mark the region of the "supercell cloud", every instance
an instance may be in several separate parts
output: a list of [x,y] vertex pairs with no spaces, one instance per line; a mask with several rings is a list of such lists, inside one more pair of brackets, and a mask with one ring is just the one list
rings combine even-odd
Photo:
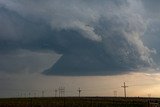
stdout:
[[[148,4],[155,4],[156,0],[151,1],[147,0],[100,0],[60,0],[22,0],[0,0],[0,55],[1,59],[0,63],[0,71],[9,73],[20,72],[41,72],[47,75],[107,75],[120,74],[142,69],[158,67],[159,63],[159,52],[158,48],[159,38],[158,28],[160,24],[158,20],[159,14],[156,10],[153,14],[153,10],[158,9],[158,6],[153,7]],[[16,64],[13,65],[15,59]]]

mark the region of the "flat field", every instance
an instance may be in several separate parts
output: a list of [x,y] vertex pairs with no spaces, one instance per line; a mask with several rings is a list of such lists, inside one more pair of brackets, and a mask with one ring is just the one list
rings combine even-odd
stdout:
[[0,101],[0,107],[160,107],[160,98],[149,98],[133,97],[129,97],[125,98],[121,97],[45,97],[47,98],[43,97],[45,98],[1,98]]

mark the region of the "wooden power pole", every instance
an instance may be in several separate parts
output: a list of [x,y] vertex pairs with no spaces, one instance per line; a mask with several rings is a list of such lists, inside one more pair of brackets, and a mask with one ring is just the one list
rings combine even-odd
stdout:
[[124,97],[126,97],[126,89],[128,86],[127,87],[124,81],[124,85],[120,87],[124,88]]
[[82,90],[80,88],[76,91],[78,91],[79,96],[79,98]]

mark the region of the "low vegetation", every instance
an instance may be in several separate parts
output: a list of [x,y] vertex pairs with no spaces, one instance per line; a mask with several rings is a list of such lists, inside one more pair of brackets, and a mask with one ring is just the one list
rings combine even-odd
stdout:
[[138,98],[140,97],[132,98],[114,97],[56,97],[54,98],[12,98],[0,99],[0,107],[159,107],[160,99],[156,98]]

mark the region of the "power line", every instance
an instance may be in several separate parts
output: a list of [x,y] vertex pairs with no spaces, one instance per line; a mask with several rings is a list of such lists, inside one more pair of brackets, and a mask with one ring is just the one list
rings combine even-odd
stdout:
[[126,97],[126,89],[128,86],[127,87],[124,81],[124,85],[120,87],[124,88],[124,97]]
[[44,97],[44,91],[42,91],[42,97]]
[[79,98],[82,90],[80,88],[76,91],[78,91]]
[[149,83],[151,84],[147,83],[145,84],[136,84],[130,85],[130,87],[141,86],[150,86],[155,85],[159,85],[159,83]]
[[55,97],[57,97],[57,91],[59,90],[55,89]]
[[117,91],[113,91],[114,97],[117,97]]
[[59,97],[65,96],[65,87],[59,87],[58,92],[59,90]]

